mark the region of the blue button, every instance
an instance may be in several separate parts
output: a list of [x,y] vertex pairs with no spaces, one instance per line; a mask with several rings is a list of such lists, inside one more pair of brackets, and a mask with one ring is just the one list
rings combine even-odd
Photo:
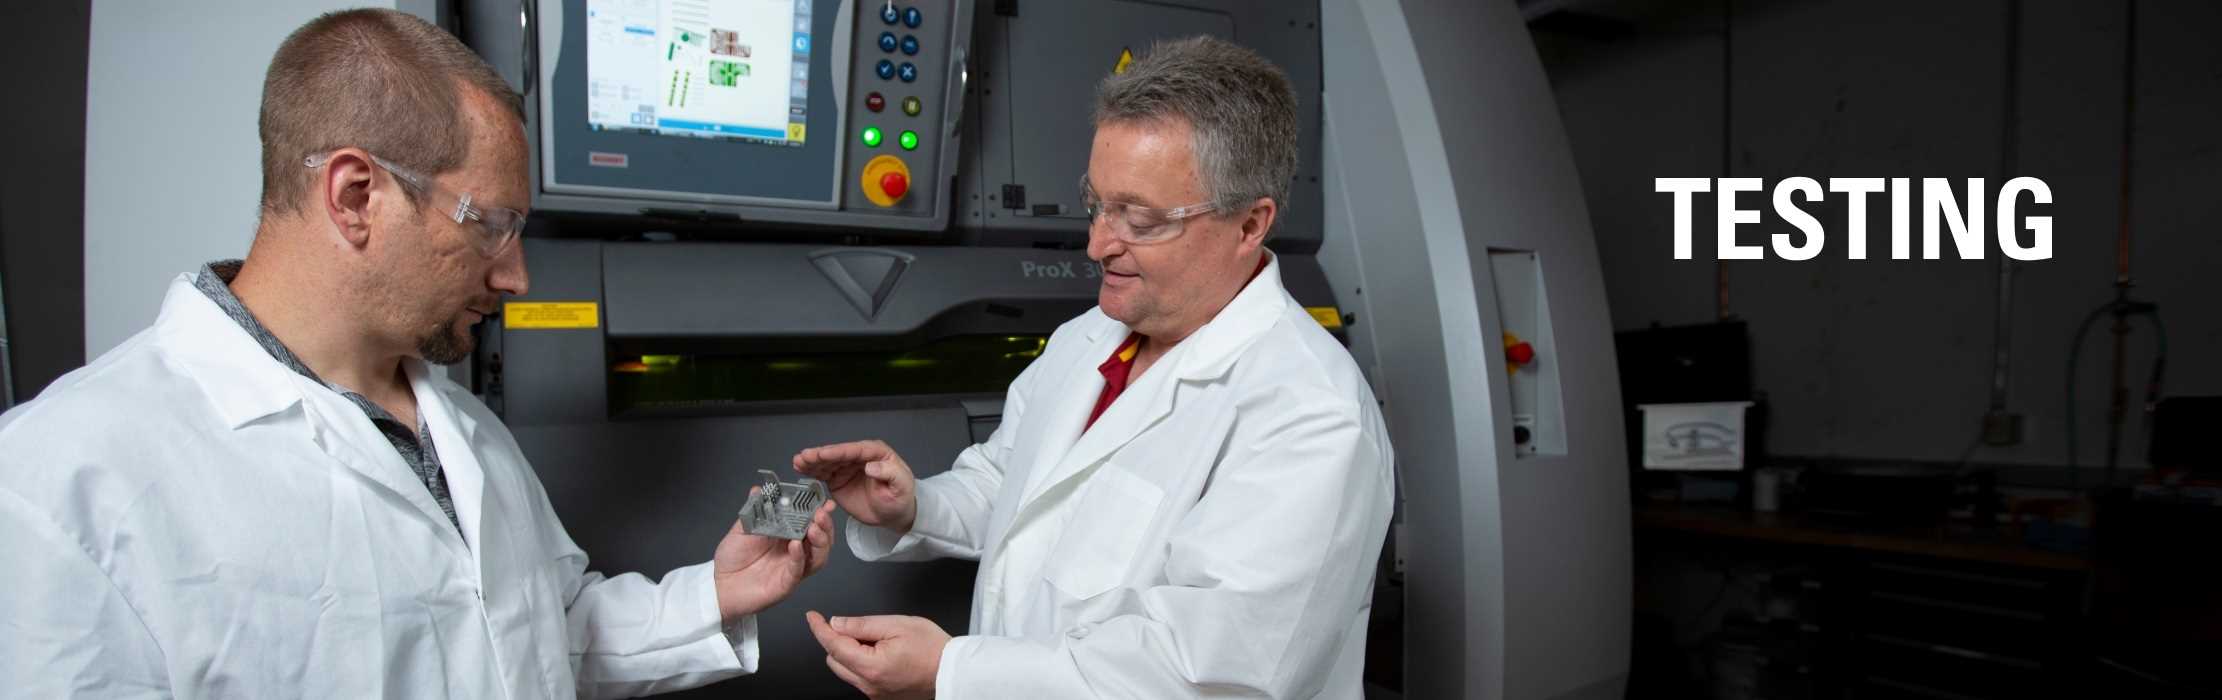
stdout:
[[920,49],[920,44],[917,38],[911,35],[906,35],[901,40],[901,49],[904,54],[909,55],[916,55]]
[[809,51],[809,34],[796,34],[794,37],[794,51],[798,54],[808,55]]
[[883,59],[879,61],[876,67],[878,75],[882,80],[892,78],[895,74],[895,69],[894,65],[891,61]]
[[891,1],[883,6],[880,16],[884,23],[892,25],[898,21],[898,14]]
[[913,64],[906,62],[900,66],[900,77],[903,82],[912,82],[916,80],[917,76],[917,69]]
[[[923,18],[923,14],[919,9],[912,7],[904,10],[902,18],[905,25],[912,28],[916,28],[920,26]],[[882,12],[884,17],[885,11]]]
[[878,44],[883,52],[892,52],[896,50],[897,46],[897,39],[891,32],[884,32],[879,37]]

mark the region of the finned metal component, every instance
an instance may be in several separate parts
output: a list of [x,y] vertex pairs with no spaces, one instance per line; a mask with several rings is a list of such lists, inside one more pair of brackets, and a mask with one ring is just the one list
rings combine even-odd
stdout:
[[765,480],[763,486],[750,496],[738,516],[745,531],[749,534],[793,540],[803,539],[817,508],[826,500],[827,494],[823,483],[813,479],[803,479],[796,482],[782,483],[775,472],[768,470],[758,470]]

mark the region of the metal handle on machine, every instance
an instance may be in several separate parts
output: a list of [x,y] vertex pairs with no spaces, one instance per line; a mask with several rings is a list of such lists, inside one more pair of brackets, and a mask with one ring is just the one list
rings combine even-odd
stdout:
[[953,97],[943,100],[952,111],[945,128],[944,139],[954,139],[960,127],[964,112],[969,80],[969,61],[968,48],[958,46],[952,53],[953,72],[957,77],[957,88]]
[[529,96],[533,94],[537,83],[538,35],[537,28],[538,24],[534,5],[538,0],[520,0],[520,23],[523,31],[522,52],[520,67],[522,82],[520,96]]

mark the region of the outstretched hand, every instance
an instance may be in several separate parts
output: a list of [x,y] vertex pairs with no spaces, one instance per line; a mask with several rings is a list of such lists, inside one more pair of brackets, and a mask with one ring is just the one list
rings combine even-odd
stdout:
[[878,439],[811,447],[796,454],[793,461],[796,471],[826,483],[836,503],[853,518],[867,525],[884,528],[900,534],[907,534],[916,520],[916,482],[909,465],[890,447]]
[[833,503],[827,502],[816,511],[803,540],[790,540],[747,534],[738,519],[717,547],[713,561],[714,581],[722,618],[726,625],[767,608],[788,596],[802,580],[823,568],[829,556],[832,538],[831,515]]

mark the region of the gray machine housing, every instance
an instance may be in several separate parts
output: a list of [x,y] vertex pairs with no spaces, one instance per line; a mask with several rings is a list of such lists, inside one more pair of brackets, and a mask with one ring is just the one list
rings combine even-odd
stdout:
[[1270,245],[1282,253],[1316,252],[1322,233],[1319,140],[1321,86],[1319,4],[1281,0],[1060,1],[1028,0],[985,5],[974,15],[975,70],[967,96],[964,160],[957,179],[957,225],[970,245],[1084,245],[1087,223],[1082,212],[1078,182],[1085,169],[1092,142],[1091,115],[1097,83],[1114,70],[1123,52],[1143,56],[1154,41],[1204,34],[1234,41],[1259,52],[1286,72],[1296,95],[1300,133],[1298,170],[1290,186],[1291,201],[1282,204]]
[[[1289,290],[1303,305],[1336,309],[1346,341],[1382,400],[1398,458],[1399,511],[1376,589],[1368,696],[1509,698],[1618,697],[1627,675],[1629,582],[1627,490],[1616,376],[1595,248],[1563,131],[1533,48],[1513,4],[1417,0],[1000,1],[966,9],[971,79],[938,168],[951,184],[941,215],[909,217],[797,208],[710,208],[741,220],[715,242],[647,242],[582,235],[542,216],[525,244],[534,279],[528,301],[598,301],[596,328],[546,331],[485,324],[474,382],[511,428],[573,536],[602,570],[658,572],[706,559],[754,477],[747,465],[785,463],[800,447],[865,438],[886,439],[926,478],[997,427],[1001,391],[724,406],[683,413],[616,413],[608,392],[613,348],[648,342],[719,352],[914,343],[960,333],[1043,334],[1094,303],[1097,285],[1087,271],[1076,183],[1088,160],[1090,91],[1126,48],[1141,54],[1152,39],[1214,32],[1258,49],[1292,75],[1303,111],[1303,161],[1273,240]],[[975,565],[957,561],[863,565],[837,545],[829,568],[761,617],[763,671],[688,695],[773,694],[797,698],[854,696],[823,667],[800,613],[925,615],[953,633],[963,631]],[[521,77],[514,5],[470,2],[465,35],[506,74]],[[640,232],[666,225],[634,201],[571,202],[572,209],[622,215]],[[1537,366],[1508,371],[1498,337],[1514,332],[1539,348]]]
[[[564,99],[558,79],[583,68],[577,0],[528,0],[519,22],[519,7],[502,2],[472,2],[464,9],[463,37],[506,77],[524,86],[535,183],[533,206],[539,212],[687,221],[725,228],[806,227],[939,233],[949,221],[949,184],[957,169],[972,22],[952,19],[971,17],[973,0],[903,0],[898,6],[923,8],[932,20],[916,30],[894,24],[891,29],[919,38],[923,48],[916,56],[881,51],[873,40],[884,30],[875,10],[883,4],[861,0],[811,0],[832,35],[819,37],[825,64],[833,127],[812,129],[807,139],[832,142],[831,186],[822,200],[761,197],[754,191],[797,176],[782,167],[741,172],[741,182],[723,192],[688,192],[673,188],[613,187],[582,184],[569,174],[575,150],[562,144],[581,135],[557,129],[557,100]],[[882,207],[866,199],[859,178],[868,160],[890,154],[908,162],[912,190],[892,207]],[[918,69],[915,81],[886,80],[875,74],[881,59],[906,60]],[[856,136],[866,126],[881,126],[887,139],[876,147],[866,147]],[[922,137],[914,152],[898,148],[895,135],[908,128]],[[920,96],[926,108],[914,118],[898,108],[904,96]],[[745,159],[734,163],[686,161],[690,169],[748,168]],[[877,92],[887,101],[881,111],[868,110],[864,99]],[[645,136],[669,145],[685,141],[677,137]]]

